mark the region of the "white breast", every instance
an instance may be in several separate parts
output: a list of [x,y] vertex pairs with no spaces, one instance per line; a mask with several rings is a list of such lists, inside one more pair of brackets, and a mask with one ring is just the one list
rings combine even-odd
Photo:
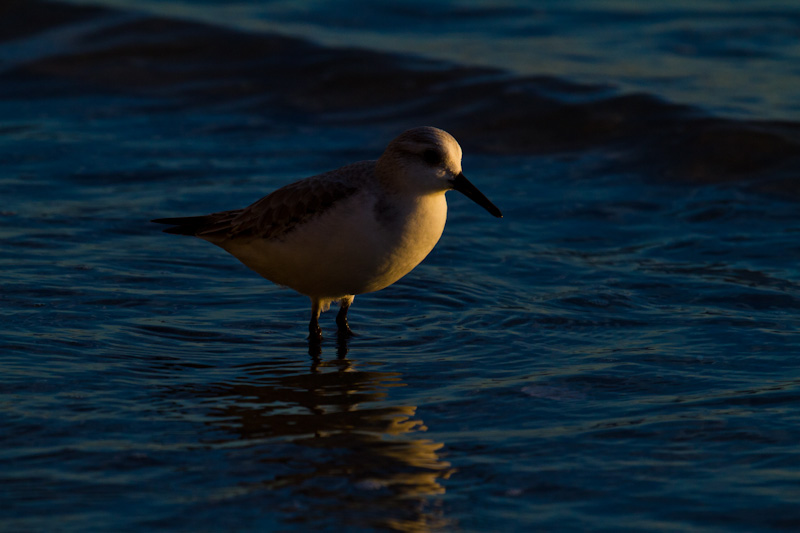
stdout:
[[[395,282],[413,269],[428,255],[440,238],[446,221],[447,208],[444,192],[406,198],[393,196],[390,202],[383,201],[372,191],[364,191],[342,201],[278,239],[232,240],[220,244],[250,268],[269,280],[309,296],[330,299],[380,290]],[[383,204],[392,206],[386,212],[380,209]]]

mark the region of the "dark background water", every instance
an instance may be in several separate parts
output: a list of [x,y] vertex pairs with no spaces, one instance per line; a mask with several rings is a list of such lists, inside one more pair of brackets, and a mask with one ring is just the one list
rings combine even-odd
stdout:
[[[135,3],[119,0],[105,7],[19,0],[0,7],[0,403],[0,529],[11,531],[211,530],[401,530],[795,531],[800,523],[800,393],[798,172],[800,164],[797,87],[799,9],[788,2],[651,3],[647,9],[620,2],[413,4],[251,3]],[[398,131],[425,123],[453,132],[465,149],[464,171],[506,214],[497,221],[464,198],[451,193],[449,226],[433,254],[414,272],[385,291],[357,298],[350,317],[357,336],[345,347],[329,339],[315,357],[306,343],[307,299],[266,282],[208,243],[161,234],[148,219],[241,207],[286,182],[360,159],[374,158]],[[333,339],[333,315],[323,315],[323,331]]]

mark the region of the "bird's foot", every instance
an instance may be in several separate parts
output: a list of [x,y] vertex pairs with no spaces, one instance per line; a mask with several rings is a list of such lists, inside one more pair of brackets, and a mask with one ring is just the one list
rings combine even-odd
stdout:
[[318,324],[313,323],[309,325],[309,334],[308,339],[309,343],[318,344],[322,343],[322,334],[321,329]]
[[343,320],[337,320],[338,329],[337,334],[337,352],[339,359],[345,359],[348,352],[348,348],[349,340],[355,335],[350,328],[347,322],[346,318]]
[[337,316],[337,323],[338,329],[337,333],[340,338],[349,338],[355,335],[350,328],[348,322],[346,318],[340,320]]

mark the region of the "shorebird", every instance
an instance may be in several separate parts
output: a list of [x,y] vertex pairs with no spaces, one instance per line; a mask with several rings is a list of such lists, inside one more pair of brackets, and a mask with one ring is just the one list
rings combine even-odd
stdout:
[[380,290],[394,283],[411,271],[432,251],[444,229],[447,211],[445,192],[454,189],[464,194],[497,218],[502,217],[501,211],[464,176],[461,165],[462,149],[454,138],[443,130],[431,127],[419,127],[404,132],[391,141],[379,159],[354,163],[286,185],[245,208],[198,216],[156,219],[152,222],[171,225],[165,233],[195,236],[221,247],[264,278],[311,298],[310,342],[320,342],[322,338],[318,317],[336,300],[340,306],[336,319],[340,337],[352,335],[346,316],[356,295]]

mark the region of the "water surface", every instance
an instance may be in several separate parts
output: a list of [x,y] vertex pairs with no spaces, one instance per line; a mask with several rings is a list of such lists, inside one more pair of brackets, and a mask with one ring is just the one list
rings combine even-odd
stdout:
[[[4,8],[0,48],[0,314],[2,530],[225,530],[486,531],[490,530],[705,531],[793,531],[800,522],[800,410],[798,158],[798,126],[784,101],[762,113],[767,97],[746,106],[724,89],[717,109],[700,99],[673,99],[666,85],[641,82],[634,93],[620,76],[596,84],[561,72],[406,54],[333,46],[312,28],[292,36],[230,23],[198,24],[174,1],[158,16],[133,11],[120,1],[115,9],[21,1]],[[498,221],[463,197],[449,193],[450,217],[441,243],[416,271],[382,292],[357,297],[349,317],[358,336],[346,345],[335,342],[333,312],[322,316],[326,340],[317,354],[305,343],[308,301],[257,277],[224,252],[199,240],[161,234],[150,218],[196,214],[244,206],[284,183],[359,159],[375,158],[399,130],[430,123],[451,131],[465,148],[464,171],[504,212]],[[689,7],[651,8],[638,19],[605,18],[607,26],[648,33],[654,17],[684,28]],[[433,39],[398,9],[392,26],[375,33],[375,40],[403,32]],[[795,8],[776,2],[749,19],[796,24]],[[532,24],[534,11],[510,3],[490,19]],[[792,78],[792,48],[775,45],[773,58]],[[681,41],[706,51],[713,43],[688,31]],[[706,21],[731,21],[708,2]],[[479,34],[484,26],[465,15],[451,24],[471,24]],[[263,13],[296,13],[273,3]],[[607,74],[619,67],[612,53],[605,61]],[[488,49],[494,30],[475,40]],[[577,28],[548,22],[567,36]],[[439,3],[443,16],[458,8]]]

